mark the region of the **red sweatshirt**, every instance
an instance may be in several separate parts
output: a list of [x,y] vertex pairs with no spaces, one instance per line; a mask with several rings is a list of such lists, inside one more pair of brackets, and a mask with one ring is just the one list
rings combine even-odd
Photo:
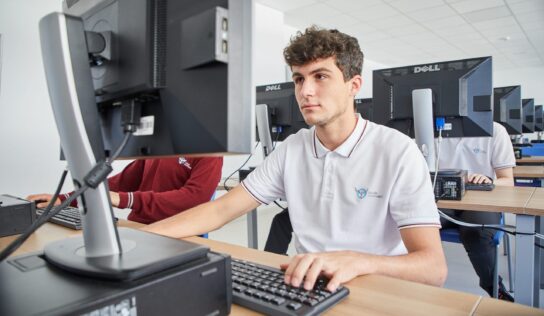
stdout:
[[[210,200],[220,180],[223,161],[222,157],[190,158],[177,158],[147,159],[136,160],[130,164],[120,173],[108,179],[110,191],[118,192],[120,196],[119,208],[132,208],[127,219],[146,224],[152,223],[171,216]],[[68,195],[63,195],[60,200],[65,200]]]

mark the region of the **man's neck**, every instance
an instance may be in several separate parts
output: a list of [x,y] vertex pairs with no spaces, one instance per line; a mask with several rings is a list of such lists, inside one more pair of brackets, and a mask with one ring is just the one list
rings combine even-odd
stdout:
[[330,124],[322,126],[316,126],[316,132],[317,136],[320,141],[328,150],[333,151],[346,141],[353,132],[357,124],[358,115],[352,114],[340,117]]

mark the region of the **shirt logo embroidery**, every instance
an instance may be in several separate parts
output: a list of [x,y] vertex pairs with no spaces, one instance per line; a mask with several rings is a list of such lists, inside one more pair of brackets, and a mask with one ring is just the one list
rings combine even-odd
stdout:
[[366,188],[360,187],[362,188],[355,188],[357,199],[360,200],[364,199],[367,195],[368,190]]
[[179,161],[178,159],[179,164],[184,166],[189,169],[192,169],[191,165],[189,164],[185,158],[181,157],[179,157]]
[[355,187],[356,196],[359,201],[364,199],[365,197],[374,198],[382,198],[382,195],[375,191],[370,191],[368,188],[362,187],[359,188]]
[[473,147],[473,153],[476,154],[486,154],[487,152],[486,150],[475,147],[474,149]]

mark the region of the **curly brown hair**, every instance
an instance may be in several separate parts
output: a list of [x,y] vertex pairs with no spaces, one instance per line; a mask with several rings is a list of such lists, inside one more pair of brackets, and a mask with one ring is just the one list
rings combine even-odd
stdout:
[[322,29],[314,25],[306,29],[303,33],[299,31],[296,36],[291,38],[289,45],[284,50],[284,59],[289,66],[300,66],[324,58],[335,57],[337,67],[342,71],[345,82],[356,75],[360,75],[362,71],[364,56],[356,38],[340,32],[335,29]]

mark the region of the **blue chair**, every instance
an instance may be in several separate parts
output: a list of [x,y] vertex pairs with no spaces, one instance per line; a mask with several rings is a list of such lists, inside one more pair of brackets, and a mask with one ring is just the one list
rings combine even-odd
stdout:
[[[511,268],[512,264],[510,253],[509,237],[502,231],[496,231],[493,237],[493,242],[495,246],[495,265],[493,273],[493,297],[498,298],[499,281],[498,266],[498,261],[499,247],[502,239],[504,238],[505,246],[505,253],[508,257],[508,267],[509,287],[509,291],[513,293],[513,285],[512,272]],[[457,243],[461,243],[459,230],[455,228],[440,229],[440,236],[442,241],[447,242]],[[504,223],[504,214],[501,213],[500,224],[503,225]]]

